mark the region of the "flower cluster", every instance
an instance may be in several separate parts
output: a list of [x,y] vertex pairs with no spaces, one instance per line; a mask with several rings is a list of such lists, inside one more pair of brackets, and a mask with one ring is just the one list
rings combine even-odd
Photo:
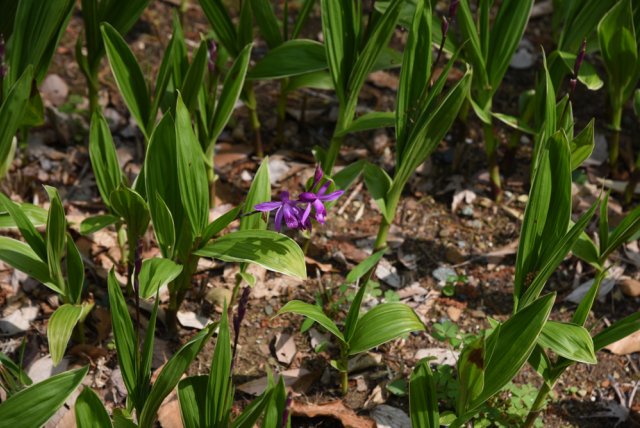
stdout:
[[327,194],[328,188],[332,182],[328,180],[321,184],[323,177],[323,172],[319,164],[315,171],[313,183],[309,190],[300,194],[298,199],[292,200],[288,191],[282,191],[280,194],[280,201],[268,202],[260,203],[255,206],[255,210],[261,212],[269,212],[275,210],[275,228],[278,232],[281,230],[283,221],[289,229],[311,230],[311,226],[312,211],[316,221],[321,224],[325,223],[327,212],[325,202],[333,201],[339,198],[345,191],[339,190]]

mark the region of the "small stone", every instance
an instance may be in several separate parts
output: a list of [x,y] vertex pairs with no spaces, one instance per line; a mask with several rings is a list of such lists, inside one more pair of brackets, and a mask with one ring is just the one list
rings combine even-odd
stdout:
[[392,287],[398,289],[401,285],[401,279],[397,272],[396,268],[388,261],[384,258],[380,260],[380,261],[376,269],[376,276],[382,281],[388,285]]
[[466,259],[465,255],[456,247],[449,244],[445,249],[445,257],[448,263],[455,264],[463,263]]
[[210,303],[218,306],[223,307],[225,302],[229,303],[231,299],[232,295],[232,291],[225,288],[213,288],[207,292],[205,296],[205,300]]
[[636,297],[640,296],[640,281],[636,280],[637,279],[629,278],[625,277],[620,279],[618,283],[618,286],[623,294],[630,297]]
[[273,307],[271,305],[267,305],[264,307],[264,311],[267,316],[269,316],[273,315],[274,311]]
[[457,274],[455,270],[449,267],[444,266],[446,267],[440,267],[436,269],[432,272],[432,276],[440,282],[445,283],[449,278],[453,276],[457,276]]
[[293,336],[283,333],[278,333],[276,336],[275,349],[276,357],[278,361],[286,365],[290,365],[294,358],[297,352],[297,350]]
[[49,74],[44,80],[40,86],[40,92],[43,98],[48,101],[53,105],[57,107],[61,105],[66,101],[69,91],[67,84],[58,74]]
[[473,217],[474,211],[472,206],[467,205],[465,206],[464,206],[460,212],[461,215],[468,217]]

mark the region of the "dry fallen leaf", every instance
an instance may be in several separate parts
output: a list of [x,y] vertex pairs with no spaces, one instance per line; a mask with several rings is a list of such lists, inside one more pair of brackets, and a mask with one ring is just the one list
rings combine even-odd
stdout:
[[617,355],[625,355],[630,354],[636,352],[640,352],[640,331],[636,331],[636,332],[618,341],[611,344],[605,348],[611,352]]
[[178,311],[177,316],[178,321],[183,327],[192,328],[200,330],[213,322],[207,317],[199,315],[192,311]]
[[342,401],[336,401],[324,404],[302,403],[294,401],[291,407],[291,411],[293,415],[312,418],[320,416],[328,417],[337,419],[342,423],[345,428],[376,428],[375,421],[367,417],[357,415],[353,410],[345,406]]
[[445,348],[423,348],[425,349],[420,349],[415,353],[414,357],[416,361],[421,360],[425,358],[432,358],[431,363],[439,365],[446,365],[455,366],[457,362],[459,356],[459,352],[455,351]]
[[411,421],[408,415],[403,410],[387,405],[383,404],[374,408],[371,412],[371,417],[377,422],[377,428],[411,428]]
[[290,365],[294,358],[297,352],[297,350],[293,336],[285,333],[279,333],[276,335],[275,348],[276,357],[278,361],[286,365]]
[[464,202],[466,204],[472,204],[476,197],[476,193],[470,190],[463,190],[454,194],[453,199],[451,205],[451,212],[456,213],[460,204]]
[[178,400],[174,400],[169,402],[162,405],[158,411],[158,421],[162,428],[183,428],[183,425],[181,417],[179,402]]
[[[291,369],[274,375],[274,380],[277,384],[281,375],[286,386],[293,386],[304,377],[310,375],[311,371],[301,368],[294,369]],[[237,387],[238,390],[251,395],[259,395],[266,389],[268,382],[267,376],[247,382]]]

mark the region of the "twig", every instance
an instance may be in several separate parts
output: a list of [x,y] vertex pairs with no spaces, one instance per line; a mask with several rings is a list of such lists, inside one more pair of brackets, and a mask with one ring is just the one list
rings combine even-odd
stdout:
[[342,215],[347,207],[358,194],[359,194],[363,187],[363,183],[359,182],[358,184],[349,195],[339,209],[337,213],[340,215]]

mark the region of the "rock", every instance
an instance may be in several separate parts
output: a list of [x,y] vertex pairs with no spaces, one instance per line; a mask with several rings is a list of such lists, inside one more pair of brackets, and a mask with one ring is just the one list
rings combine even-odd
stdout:
[[376,407],[372,410],[370,415],[376,422],[378,428],[411,428],[411,421],[408,415],[403,410],[387,405],[383,404]]
[[378,367],[382,362],[382,354],[377,354],[370,352],[359,354],[349,360],[348,365],[348,371],[351,373],[362,371],[372,367]]
[[392,287],[398,289],[401,285],[401,279],[397,272],[396,268],[387,260],[383,258],[380,261],[376,269],[376,276],[382,281],[388,285]]
[[440,282],[442,283],[446,283],[449,279],[451,277],[457,277],[457,274],[455,270],[449,267],[444,266],[436,269],[432,272],[432,276]]
[[624,295],[631,297],[636,297],[640,296],[640,281],[632,278],[626,277],[622,277],[618,283],[618,286]]
[[213,322],[207,317],[199,315],[192,311],[178,311],[177,316],[178,321],[183,327],[192,328],[200,330]]
[[276,336],[275,347],[275,351],[277,360],[282,363],[287,365],[291,364],[297,352],[297,349],[294,341],[293,336],[283,333],[278,333]]
[[514,54],[511,59],[510,63],[510,67],[517,69],[526,69],[531,67],[535,63],[536,59],[536,52],[535,48],[531,42],[523,37],[520,42]]
[[214,288],[210,290],[205,294],[205,300],[210,303],[217,306],[223,307],[225,302],[230,302],[232,295],[232,291],[225,288]]
[[458,247],[451,245],[447,245],[445,249],[445,257],[448,263],[455,264],[463,263],[466,259],[465,255],[460,251]]
[[35,383],[45,380],[57,374],[64,372],[69,367],[70,359],[66,357],[61,360],[58,365],[54,365],[50,355],[47,355],[35,361],[27,370],[27,374],[32,380]]
[[459,352],[450,349],[444,348],[423,348],[425,349],[420,349],[415,353],[414,357],[416,361],[421,360],[425,358],[432,358],[431,363],[438,365],[446,365],[455,366],[457,362],[459,356]]
[[287,174],[291,168],[288,164],[283,158],[279,156],[274,155],[269,158],[269,164],[268,166],[271,185],[278,184]]
[[315,328],[311,328],[309,331],[310,341],[311,346],[315,351],[319,347],[325,344],[330,344],[330,334],[324,334],[320,332]]
[[54,106],[58,107],[66,102],[67,96],[68,98],[69,89],[65,81],[57,74],[48,74],[40,86],[40,92],[44,100],[49,101]]
[[7,335],[11,335],[21,333],[28,330],[35,319],[38,315],[39,311],[39,306],[26,306],[15,311],[0,320],[0,333]]

